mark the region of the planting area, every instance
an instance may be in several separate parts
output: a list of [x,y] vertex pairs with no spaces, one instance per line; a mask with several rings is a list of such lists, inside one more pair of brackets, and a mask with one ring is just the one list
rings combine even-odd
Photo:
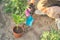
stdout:
[[[54,21],[54,19],[50,18],[47,16],[42,16],[34,14],[33,16],[35,20],[31,29],[32,30],[27,31],[22,37],[17,39],[18,38],[14,38],[12,31],[13,26],[15,25],[13,21],[12,22],[11,17],[3,13],[4,12],[0,11],[1,13],[0,14],[0,40],[39,40],[39,37],[43,31],[51,30],[49,29],[52,27],[56,29],[57,29],[57,27]],[[0,10],[1,10],[1,7],[0,5]]]
[[[0,40],[40,40],[40,35],[43,33],[41,32],[48,31],[52,28],[56,29],[57,31],[57,25],[56,27],[55,20],[51,18],[49,18],[49,17],[45,15],[46,16],[43,16],[35,14],[33,16],[34,20],[33,25],[29,28],[28,29],[24,34],[23,36],[19,38],[15,38],[13,35],[13,31],[12,30],[15,25],[16,24],[12,21],[14,20],[10,20],[12,19],[10,15],[5,14],[3,10],[2,12],[3,5],[1,3],[0,6]],[[37,11],[37,13],[38,13],[38,12]],[[26,26],[25,25],[25,27],[26,27]]]

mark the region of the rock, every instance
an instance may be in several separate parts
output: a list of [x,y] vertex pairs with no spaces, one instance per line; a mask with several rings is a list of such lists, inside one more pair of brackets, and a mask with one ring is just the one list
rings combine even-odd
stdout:
[[0,38],[1,40],[1,36],[2,36],[0,33]]
[[36,10],[35,13],[35,14],[42,15],[46,15],[46,14],[41,12],[40,10]]
[[0,25],[0,30],[2,28],[3,24],[1,22]]
[[4,27],[6,22],[5,21],[2,15],[2,13],[0,13],[0,26],[3,28]]
[[57,24],[58,29],[60,29],[60,19],[55,19],[55,23]]

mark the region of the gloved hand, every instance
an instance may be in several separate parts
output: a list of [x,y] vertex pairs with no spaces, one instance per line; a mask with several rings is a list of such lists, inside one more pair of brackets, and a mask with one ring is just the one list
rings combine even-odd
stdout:
[[31,13],[29,13],[33,15],[35,11],[35,6],[32,2],[31,4],[30,2],[29,7],[31,9]]

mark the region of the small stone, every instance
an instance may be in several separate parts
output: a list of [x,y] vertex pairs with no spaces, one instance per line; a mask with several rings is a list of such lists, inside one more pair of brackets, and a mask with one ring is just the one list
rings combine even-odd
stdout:
[[3,24],[1,22],[0,25],[0,29],[1,29]]
[[46,14],[41,12],[40,10],[36,10],[35,13],[35,14],[42,15],[46,15]]
[[60,29],[60,19],[56,19],[55,21],[57,25],[58,29]]
[[0,39],[2,35],[0,33]]

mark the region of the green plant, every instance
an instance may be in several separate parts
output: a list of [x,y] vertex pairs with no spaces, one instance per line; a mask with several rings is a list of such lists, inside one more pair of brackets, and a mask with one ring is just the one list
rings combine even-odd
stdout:
[[26,18],[25,15],[25,10],[27,7],[27,0],[6,0],[5,3],[5,4],[4,8],[5,12],[10,13],[12,14],[14,22],[16,23],[16,25],[17,27],[19,23],[20,24],[24,22]]
[[6,0],[5,2],[4,11],[8,13],[11,13],[14,21],[16,24],[16,25],[18,29],[18,25],[23,23],[23,21],[24,23],[26,18],[25,15],[25,10],[27,7],[27,0]]
[[24,23],[26,18],[24,16],[23,19],[20,15],[14,14],[12,14],[12,16],[17,28],[18,29],[19,24],[20,24]]
[[60,40],[60,31],[58,29],[58,31],[54,29],[49,30],[51,31],[47,31],[43,32],[42,36],[41,34],[41,39],[39,40]]
[[24,12],[27,7],[27,0],[7,0],[5,5],[4,8],[5,12],[17,14],[21,14],[20,15],[24,13]]

